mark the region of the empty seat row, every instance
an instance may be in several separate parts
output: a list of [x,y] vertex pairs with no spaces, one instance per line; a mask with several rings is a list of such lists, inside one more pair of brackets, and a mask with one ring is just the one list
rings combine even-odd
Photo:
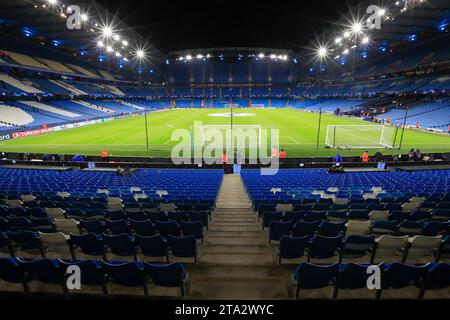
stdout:
[[315,234],[332,237],[340,235],[394,235],[399,236],[406,235],[413,236],[418,235],[431,236],[448,235],[450,228],[450,223],[444,223],[432,221],[422,221],[418,222],[404,221],[398,224],[394,221],[377,221],[373,222],[367,221],[358,221],[340,222],[318,221],[311,221],[313,222],[299,221],[296,223],[289,221],[284,222],[276,221],[270,221],[269,228],[269,241],[273,240],[278,241],[284,235],[292,235],[298,237],[307,235],[311,236]]
[[130,236],[126,234],[116,235],[97,235],[92,233],[81,235],[66,235],[61,233],[49,234],[26,232],[10,232],[6,233],[0,233],[0,255],[13,257],[18,256],[24,256],[48,258],[76,259],[80,255],[100,257],[106,261],[108,256],[115,256],[124,257],[137,261],[139,257],[145,260],[152,258],[163,258],[169,261],[169,255],[180,258],[193,258],[195,263],[197,260],[197,239],[192,235],[178,237],[169,235],[163,238],[161,235],[147,236]]
[[104,294],[108,294],[111,282],[122,287],[141,288],[144,295],[150,295],[149,286],[158,286],[172,288],[180,287],[182,297],[186,294],[188,276],[186,268],[180,263],[168,264],[154,264],[148,263],[115,261],[111,262],[92,260],[82,260],[70,261],[43,259],[31,260],[25,260],[18,258],[0,258],[0,279],[11,284],[15,284],[22,287],[24,291],[28,292],[33,291],[30,287],[34,282],[44,283],[50,285],[59,285],[63,293],[76,293],[77,290],[68,285],[68,279],[73,273],[73,268],[77,267],[81,274],[81,288],[86,287],[95,287],[100,288]]
[[258,218],[262,218],[263,222],[267,220],[297,221],[302,220],[307,221],[324,220],[337,221],[360,220],[372,220],[370,221],[384,220],[401,222],[405,220],[416,221],[421,220],[450,221],[450,210],[441,210],[423,211],[419,210],[409,211],[404,211],[374,210],[370,211],[365,209],[356,209],[352,210],[340,210],[318,211],[313,210],[297,211],[285,211],[285,212],[266,210],[262,212]]
[[407,236],[401,237],[387,236],[383,236],[377,239],[373,235],[365,236],[354,235],[346,237],[326,237],[325,236],[311,236],[295,237],[283,236],[280,240],[278,251],[279,263],[282,263],[283,259],[291,260],[306,257],[308,261],[315,260],[323,260],[336,259],[340,261],[347,258],[351,261],[355,261],[359,259],[363,259],[367,262],[375,263],[391,261],[414,263],[431,262],[448,259],[450,256],[450,238],[417,236],[411,239]]
[[[350,292],[353,290],[358,290],[358,297],[361,297],[361,290],[365,290],[367,294],[366,297],[371,297],[375,299],[383,298],[383,293],[395,289],[397,298],[399,294],[398,290],[413,287],[417,287],[417,293],[416,297],[420,299],[426,297],[427,292],[435,291],[446,289],[450,286],[450,264],[434,263],[418,266],[397,263],[389,264],[383,264],[375,267],[379,268],[379,274],[374,274],[379,277],[379,281],[378,285],[370,279],[374,273],[373,269],[374,265],[349,263],[350,264],[316,265],[306,262],[299,265],[292,274],[292,278],[295,289],[295,297],[299,298],[303,292],[329,287],[333,288],[333,295],[327,298],[332,298],[336,299],[342,297],[345,292]],[[369,284],[374,284],[370,289]]]

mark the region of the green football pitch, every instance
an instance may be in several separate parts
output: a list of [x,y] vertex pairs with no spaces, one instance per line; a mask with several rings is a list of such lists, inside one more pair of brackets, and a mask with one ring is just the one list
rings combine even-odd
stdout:
[[[174,110],[149,114],[147,125],[149,147],[147,151],[146,129],[144,115],[104,122],[99,124],[65,130],[24,138],[0,142],[0,152],[18,152],[52,154],[87,155],[98,156],[104,148],[113,156],[169,157],[172,149],[177,142],[170,140],[175,129],[185,129],[191,131],[195,121],[200,121],[205,125],[226,126],[231,124],[231,117],[225,115],[231,111],[224,109],[212,109],[192,110]],[[327,125],[374,125],[364,121],[351,118],[338,117],[331,115],[323,115],[320,135],[319,150],[316,150],[319,114],[287,109],[241,109],[234,112],[238,115],[232,118],[235,126],[258,125],[265,129],[279,129],[279,149],[283,148],[287,151],[288,157],[299,157],[330,156],[336,154],[336,150],[325,147],[327,131]],[[405,129],[401,153],[407,153],[411,148],[420,149],[423,153],[432,152],[450,152],[450,136]],[[380,133],[374,133],[375,137],[368,137],[363,129],[360,134],[356,131],[351,132],[351,139],[363,145],[367,139],[379,139]],[[358,155],[363,151],[359,149],[341,150],[342,155]],[[397,154],[401,152],[397,149],[382,149],[383,154]],[[400,140],[401,130],[398,130],[396,143]],[[371,149],[371,154],[376,151]]]

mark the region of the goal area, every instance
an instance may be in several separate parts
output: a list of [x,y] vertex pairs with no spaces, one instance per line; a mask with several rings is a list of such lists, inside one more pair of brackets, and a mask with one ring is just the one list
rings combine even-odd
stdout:
[[331,125],[327,127],[326,138],[325,145],[332,148],[345,149],[366,149],[389,148],[395,148],[395,142],[397,138],[398,127],[387,126],[383,125]]

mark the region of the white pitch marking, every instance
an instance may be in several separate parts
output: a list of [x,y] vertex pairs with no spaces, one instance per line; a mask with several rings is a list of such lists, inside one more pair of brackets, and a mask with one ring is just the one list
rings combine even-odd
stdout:
[[166,126],[170,128],[174,128],[174,126],[169,124],[166,124]]
[[297,140],[293,138],[290,136],[285,136],[290,139],[295,143],[300,145],[301,143]]

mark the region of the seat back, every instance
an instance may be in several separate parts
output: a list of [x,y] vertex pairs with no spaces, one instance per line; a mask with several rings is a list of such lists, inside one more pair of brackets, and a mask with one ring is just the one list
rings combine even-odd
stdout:
[[300,264],[294,272],[294,278],[297,282],[297,286],[303,289],[318,289],[332,285],[338,274],[339,264],[335,264],[328,266],[322,266],[311,264],[306,262]]
[[145,273],[155,285],[166,287],[183,287],[186,279],[186,271],[183,265],[179,263],[169,264],[153,264],[146,262],[144,264]]
[[346,234],[347,236],[354,235],[365,235],[369,234],[371,226],[371,222],[369,221],[356,221],[352,220],[347,223],[346,228]]
[[48,257],[48,253],[52,254],[56,254],[60,258],[65,259],[72,258],[70,248],[68,244],[69,236],[62,233],[51,233],[53,234],[40,233],[39,235],[41,243],[42,243],[46,257]]
[[78,227],[79,223],[74,219],[55,219],[54,222],[56,226],[57,230],[65,234],[77,234],[79,233],[79,229]]

